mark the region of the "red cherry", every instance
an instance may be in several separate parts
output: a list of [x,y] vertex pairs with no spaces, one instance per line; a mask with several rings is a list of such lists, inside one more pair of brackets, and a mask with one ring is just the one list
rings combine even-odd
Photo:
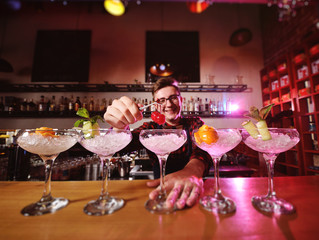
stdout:
[[160,113],[155,111],[153,113],[152,111],[151,118],[154,122],[156,122],[158,114]]
[[153,113],[152,111],[151,118],[152,120],[160,125],[164,124],[165,122],[165,116],[162,114],[156,111],[154,111]]
[[159,114],[157,119],[157,123],[160,125],[163,125],[165,122],[165,115],[161,114]]

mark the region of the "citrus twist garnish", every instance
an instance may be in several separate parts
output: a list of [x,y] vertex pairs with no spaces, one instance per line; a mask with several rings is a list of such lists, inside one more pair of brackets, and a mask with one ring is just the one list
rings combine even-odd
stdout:
[[198,144],[200,145],[203,141],[204,142],[207,144],[211,144],[217,142],[218,138],[219,138],[216,130],[212,127],[206,125],[202,125],[197,132],[194,133],[194,136],[197,143]]
[[266,119],[271,109],[274,104],[272,104],[259,109],[253,106],[250,108],[249,112],[245,113],[244,116],[248,117],[257,121],[256,125],[250,120],[243,122],[242,125],[252,137],[256,139],[260,133],[262,140],[266,141],[271,139],[271,136],[268,130],[268,127],[265,119]]
[[53,128],[45,127],[39,127],[41,128],[36,128],[35,133],[36,134],[44,136],[53,137],[58,137],[53,130]]

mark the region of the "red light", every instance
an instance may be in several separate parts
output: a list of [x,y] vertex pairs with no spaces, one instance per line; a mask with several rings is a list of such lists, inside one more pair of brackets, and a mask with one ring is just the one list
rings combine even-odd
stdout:
[[189,10],[193,13],[200,13],[207,9],[208,8],[210,4],[205,1],[201,0],[200,0],[196,2],[188,2],[186,3]]

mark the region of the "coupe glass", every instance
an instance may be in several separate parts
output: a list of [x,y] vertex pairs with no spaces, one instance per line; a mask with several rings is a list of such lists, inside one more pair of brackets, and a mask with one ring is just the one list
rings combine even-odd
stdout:
[[116,197],[110,196],[107,189],[108,185],[109,167],[109,160],[114,154],[122,149],[128,145],[132,141],[132,136],[130,130],[101,129],[93,129],[89,130],[81,130],[81,136],[80,143],[83,147],[99,156],[101,163],[101,168],[103,169],[102,178],[102,186],[101,193],[98,199],[89,202],[84,208],[84,212],[89,215],[93,215],[98,216],[108,214],[110,214],[124,206],[124,200]]
[[275,161],[279,153],[284,152],[295,146],[300,140],[298,131],[296,129],[288,128],[269,128],[272,139],[267,141],[262,140],[260,135],[255,139],[244,129],[241,131],[243,142],[249,147],[256,151],[262,153],[266,163],[268,171],[268,194],[264,196],[254,196],[252,199],[252,204],[257,208],[263,211],[267,212],[283,214],[290,214],[295,212],[295,209],[293,205],[283,199],[277,197],[274,188],[273,180],[274,174],[274,167]]
[[166,201],[167,195],[164,186],[165,168],[168,156],[172,152],[178,149],[185,143],[187,139],[187,135],[185,130],[179,129],[149,129],[140,131],[139,139],[142,144],[148,149],[156,154],[159,161],[160,169],[160,192],[156,199],[152,200],[150,199],[146,202],[145,207],[147,210],[153,213],[170,213],[174,211],[174,207],[167,206]]
[[203,208],[209,211],[224,214],[231,213],[236,211],[236,205],[233,200],[228,198],[224,197],[221,191],[219,181],[219,163],[222,156],[227,152],[231,150],[238,145],[241,141],[241,136],[239,130],[235,129],[216,129],[218,136],[217,142],[210,144],[203,142],[199,145],[196,141],[194,135],[199,129],[193,131],[192,138],[194,143],[200,148],[205,151],[209,153],[213,161],[214,167],[214,171],[215,185],[214,194],[205,196],[200,199],[200,203]]
[[[21,213],[26,216],[30,216],[41,215],[48,213],[52,213],[68,205],[68,199],[62,198],[56,198],[52,197],[51,192],[51,180],[52,166],[55,160],[60,153],[67,150],[77,143],[79,135],[77,131],[73,129],[60,130],[56,129],[50,130],[27,129],[25,130],[20,130],[17,136],[17,142],[20,147],[29,152],[39,155],[44,162],[45,166],[45,185],[43,194],[41,199],[37,202],[29,205],[22,209]],[[50,133],[48,135],[48,130]]]

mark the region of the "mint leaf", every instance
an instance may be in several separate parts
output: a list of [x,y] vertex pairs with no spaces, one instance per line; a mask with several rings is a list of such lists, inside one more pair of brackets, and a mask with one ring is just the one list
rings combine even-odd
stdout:
[[84,119],[79,119],[81,120],[77,120],[74,124],[74,127],[79,127],[79,125],[83,124],[84,121],[88,121]]
[[99,121],[97,120],[102,120],[100,121],[104,122],[104,120],[100,115],[97,115],[93,116],[90,120],[93,125],[95,123]]
[[267,106],[266,106],[260,109],[260,113],[259,114],[262,119],[266,119],[268,115],[270,112],[270,111],[274,104],[272,104]]
[[79,108],[79,109],[76,113],[77,115],[81,117],[88,118],[89,119],[90,118],[89,111],[88,113],[87,109],[83,108]]

